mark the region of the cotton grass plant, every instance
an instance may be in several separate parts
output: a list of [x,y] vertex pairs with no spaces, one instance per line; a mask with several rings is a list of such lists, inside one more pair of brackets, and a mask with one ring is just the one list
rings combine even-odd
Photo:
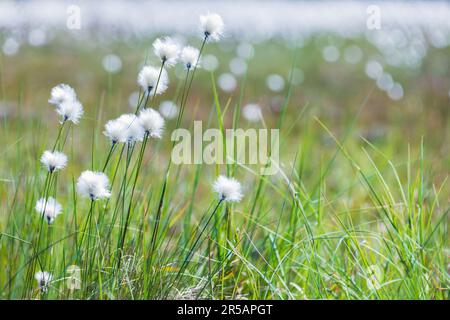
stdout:
[[[1,298],[50,299],[162,299],[168,298],[259,299],[448,299],[448,207],[443,198],[444,185],[432,185],[427,176],[427,162],[424,144],[409,152],[406,160],[396,166],[387,154],[368,139],[352,140],[353,127],[343,136],[338,136],[306,107],[293,119],[284,115],[291,104],[289,86],[275,122],[265,121],[261,106],[251,102],[240,108],[245,98],[244,84],[238,97],[221,97],[216,89],[215,76],[202,69],[202,56],[212,42],[218,42],[224,34],[224,23],[218,14],[208,14],[200,17],[198,48],[188,45],[183,47],[170,37],[162,37],[148,45],[157,63],[147,63],[128,81],[141,90],[134,109],[128,113],[125,107],[109,111],[107,119],[91,105],[81,105],[85,91],[62,83],[51,89],[49,103],[56,112],[55,117],[46,119],[47,132],[56,132],[40,149],[33,162],[39,170],[29,179],[17,186],[1,235],[0,258],[6,267],[0,278]],[[241,126],[281,128],[281,153],[293,157],[275,164],[278,170],[275,176],[260,175],[258,168],[238,162],[209,166],[198,164],[191,166],[174,165],[170,156],[175,144],[170,141],[171,129],[190,127],[199,107],[208,117],[207,126],[218,127],[223,134],[226,127],[237,128]],[[190,97],[197,73],[212,81],[200,85],[211,88],[212,99],[199,106]],[[67,287],[73,265],[80,270],[79,287]],[[173,75],[177,62],[185,73],[178,82]],[[161,104],[172,100],[170,111],[164,112]],[[177,86],[176,95],[169,96]],[[296,62],[295,53],[291,70]]]
[[[48,102],[54,105],[56,113],[61,117],[58,133],[52,149],[45,151],[41,157],[40,161],[47,172],[43,191],[43,195],[36,203],[35,209],[39,214],[40,218],[39,227],[35,234],[36,235],[32,241],[33,253],[27,266],[26,287],[31,285],[31,278],[37,267],[41,270],[36,272],[35,277],[39,284],[40,292],[45,294],[47,291],[47,285],[52,278],[48,272],[44,270],[49,263],[51,263],[50,254],[41,251],[41,242],[42,234],[46,235],[46,245],[48,246],[52,239],[52,230],[51,226],[56,218],[62,211],[62,206],[51,194],[56,197],[57,189],[57,177],[60,170],[64,169],[67,165],[68,160],[66,155],[62,151],[64,147],[66,139],[62,138],[63,130],[67,122],[78,124],[80,119],[83,114],[83,108],[81,104],[78,100],[75,92],[69,85],[61,84],[54,87],[51,91],[51,96]],[[27,297],[29,293],[23,292],[23,297]],[[48,222],[46,227],[44,221]],[[57,151],[58,147],[61,151]]]

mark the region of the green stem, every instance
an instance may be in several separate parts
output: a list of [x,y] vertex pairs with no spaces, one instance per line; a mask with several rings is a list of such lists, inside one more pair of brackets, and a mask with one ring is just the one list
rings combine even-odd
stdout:
[[64,120],[60,126],[56,140],[52,149],[52,153],[53,152],[55,151],[61,136],[63,128],[66,122],[66,120]]
[[200,58],[206,43],[208,38],[209,37],[205,36],[201,46],[197,60],[193,70],[191,78],[189,82],[189,84],[184,101],[184,103],[182,100],[182,105],[186,104],[187,102],[194,77],[199,63]]
[[217,211],[224,199],[223,198],[218,201],[218,202],[205,224],[201,230],[198,234],[193,244],[189,250],[187,255],[183,262],[181,267],[172,283],[169,287],[168,291],[170,291],[170,288],[177,285],[183,273],[187,266],[196,247],[201,238],[212,219],[215,215]]
[[144,137],[143,143],[141,145],[141,149],[139,155],[137,167],[134,181],[133,182],[128,209],[126,218],[124,228],[120,242],[118,254],[119,254],[118,269],[120,269],[121,259],[121,254],[127,232],[131,214],[132,203],[139,174],[147,142],[149,136],[148,132],[147,132]]
[[157,81],[155,88],[152,90],[154,90],[152,98],[151,103],[152,104],[155,98],[157,93],[157,89],[159,84],[163,69],[164,66],[166,61],[164,60],[163,59],[161,66]]
[[113,143],[110,149],[104,164],[103,169],[102,167],[102,172],[104,172],[105,171],[111,157],[116,145],[117,145],[117,143]]

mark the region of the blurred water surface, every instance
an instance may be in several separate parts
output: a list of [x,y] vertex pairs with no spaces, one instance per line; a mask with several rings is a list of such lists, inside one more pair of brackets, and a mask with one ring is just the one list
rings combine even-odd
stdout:
[[102,32],[112,36],[134,36],[141,37],[161,33],[176,33],[190,35],[198,33],[198,15],[212,10],[222,15],[226,24],[227,35],[257,39],[266,39],[274,36],[293,37],[301,37],[320,32],[333,32],[345,36],[355,36],[368,31],[367,20],[375,5],[379,9],[381,20],[381,30],[399,28],[406,30],[419,29],[431,35],[434,41],[441,45],[448,44],[450,28],[450,3],[443,1],[265,1],[140,1],[66,1],[45,0],[41,1],[0,1],[0,29],[5,32],[18,32],[22,30],[38,28],[67,30],[67,19],[79,8],[81,20],[81,30]]

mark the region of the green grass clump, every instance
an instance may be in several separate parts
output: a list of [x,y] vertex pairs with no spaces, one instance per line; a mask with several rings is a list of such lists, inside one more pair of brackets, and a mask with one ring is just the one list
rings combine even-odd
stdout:
[[[168,96],[182,104],[183,116],[166,124],[165,134],[161,140],[151,139],[135,146],[117,145],[113,150],[101,133],[106,120],[133,111],[126,106],[127,95],[136,89],[135,80],[141,55],[120,44],[110,49],[124,54],[124,70],[117,75],[105,74],[98,64],[102,52],[89,52],[82,45],[59,61],[58,48],[26,49],[15,57],[2,57],[0,75],[2,99],[11,105],[1,122],[0,199],[0,298],[5,299],[424,299],[449,299],[449,204],[447,139],[448,99],[432,94],[432,88],[421,82],[431,71],[432,59],[425,61],[422,72],[411,78],[409,94],[399,102],[391,102],[363,76],[364,66],[323,65],[313,42],[288,50],[284,43],[270,41],[255,46],[255,57],[248,62],[249,70],[239,81],[239,90],[231,94],[218,92],[216,81],[221,69],[213,73],[198,69],[190,87],[184,77],[177,80],[171,70],[171,87],[163,97],[149,98],[149,106],[155,107]],[[170,133],[179,126],[192,130],[193,120],[203,120],[203,128],[246,128],[254,126],[240,117],[243,104],[256,100],[263,106],[264,122],[255,126],[280,129],[280,160],[278,174],[271,176],[261,175],[260,167],[237,163],[222,165],[172,165]],[[72,83],[84,105],[85,115],[79,125],[59,124],[47,103],[49,88],[60,82]],[[104,171],[112,183],[112,198],[93,202],[79,197],[76,191],[76,178],[86,169]],[[244,200],[233,204],[218,200],[211,185],[220,174],[233,176],[243,184]],[[281,94],[268,93],[264,83],[266,74],[276,72],[286,76],[300,65],[306,77],[302,86],[289,83]],[[39,156],[54,145],[68,155],[70,165],[60,172],[49,174],[40,166]],[[36,201],[45,195],[56,197],[63,207],[63,213],[49,226],[34,210]],[[53,278],[47,290],[39,290],[34,275],[39,270],[52,272]],[[231,57],[218,46],[208,45],[205,50],[218,56],[224,63]],[[80,288],[70,289],[78,269]],[[360,44],[367,53],[374,49],[361,40]],[[8,67],[19,60],[23,62],[14,71]],[[336,74],[344,77],[349,81],[335,81]],[[148,46],[137,42],[133,48]],[[45,74],[37,69],[46,67]]]

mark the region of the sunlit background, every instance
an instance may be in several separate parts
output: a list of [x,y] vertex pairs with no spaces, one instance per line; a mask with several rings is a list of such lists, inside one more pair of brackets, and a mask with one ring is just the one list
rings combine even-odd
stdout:
[[[447,119],[450,96],[449,59],[450,31],[450,4],[442,1],[384,1],[380,2],[326,1],[203,1],[2,1],[0,5],[1,85],[0,115],[9,118],[17,116],[18,96],[27,110],[26,116],[39,117],[52,110],[46,105],[49,89],[59,82],[66,82],[78,88],[89,115],[90,105],[96,105],[105,91],[107,110],[124,110],[127,105],[134,106],[137,96],[136,74],[143,63],[157,63],[150,46],[156,36],[170,35],[182,43],[197,46],[202,42],[197,17],[205,12],[216,12],[222,15],[226,25],[224,40],[210,47],[203,57],[199,83],[193,90],[194,100],[204,106],[212,103],[208,71],[213,72],[222,93],[221,99],[237,98],[245,81],[244,103],[259,102],[268,121],[276,117],[289,83],[292,87],[292,114],[308,104],[314,113],[327,117],[337,126],[345,125],[367,97],[371,96],[361,113],[360,134],[375,139],[401,137],[406,133],[417,139],[427,132],[432,134],[427,138],[439,146],[437,152],[447,151]],[[171,75],[171,91],[163,97],[167,108],[174,95],[176,79],[183,78],[182,66],[178,66]]]
[[[308,111],[302,122],[293,125],[289,143],[298,143],[300,135],[316,116],[326,120],[335,131],[343,134],[358,116],[353,134],[386,147],[394,158],[397,154],[394,150],[408,151],[406,140],[415,150],[423,137],[432,151],[429,155],[439,181],[446,177],[446,161],[449,148],[448,120],[450,96],[450,4],[442,1],[383,1],[379,2],[333,1],[238,1],[159,1],[2,1],[0,5],[1,57],[0,116],[12,126],[30,123],[38,126],[54,113],[47,103],[50,88],[59,83],[67,83],[75,87],[85,108],[87,123],[81,125],[90,126],[100,109],[101,122],[134,108],[138,98],[137,74],[142,65],[159,63],[152,51],[152,42],[156,37],[169,35],[181,43],[199,47],[202,40],[198,22],[199,14],[215,11],[224,17],[225,36],[219,43],[211,43],[202,58],[198,80],[193,88],[185,122],[188,127],[194,119],[207,119],[212,109],[211,73],[217,83],[222,103],[259,104],[266,123],[270,126],[276,123],[288,92],[290,96],[288,118],[295,122],[302,111]],[[184,76],[183,66],[179,65],[169,72],[170,90],[157,101],[155,106],[170,122],[177,110],[176,97]],[[24,137],[32,131],[10,130],[1,140],[8,145],[17,141],[34,145]],[[326,147],[335,148],[324,132],[322,139]],[[287,162],[293,159],[288,148],[284,154]],[[226,116],[226,125],[230,125],[232,116]],[[82,158],[89,158],[89,154],[78,154]]]
[[[263,86],[276,98],[276,94],[283,91],[290,76],[285,69],[294,48],[299,48],[299,58],[292,76],[293,85],[311,86],[309,79],[318,77],[332,85],[320,95],[327,95],[348,82],[338,80],[342,77],[366,78],[364,82],[372,82],[393,101],[399,101],[412,92],[416,92],[417,77],[431,76],[431,81],[425,80],[425,85],[432,86],[433,95],[448,96],[450,92],[447,71],[449,67],[446,51],[450,43],[450,4],[442,1],[367,2],[341,1],[240,1],[238,5],[235,1],[1,1],[0,6],[0,20],[2,59],[5,72],[2,83],[3,93],[10,92],[17,82],[23,68],[46,68],[46,77],[51,78],[53,69],[76,67],[78,71],[69,77],[89,77],[93,67],[99,67],[108,73],[115,74],[138,68],[132,59],[154,59],[147,54],[153,38],[160,35],[172,35],[182,43],[200,42],[198,15],[210,11],[221,13],[226,23],[225,39],[217,46],[216,51],[203,57],[203,66],[208,71],[215,71],[221,90],[232,93],[239,85],[239,79],[247,73],[250,77],[256,73]],[[370,21],[377,14],[380,19],[379,26],[371,28]],[[82,55],[90,55],[91,61],[82,60]],[[89,63],[89,69],[83,68],[83,63]],[[39,62],[40,56],[50,58]],[[39,88],[33,88],[34,93],[39,93]],[[30,53],[36,59],[27,59]],[[3,113],[8,108],[2,104]]]
[[[250,282],[236,280],[237,292],[214,294],[206,297],[268,297],[373,298],[375,294],[361,274],[357,253],[340,245],[354,235],[354,245],[362,247],[370,264],[382,266],[386,276],[386,290],[381,297],[396,298],[448,297],[449,251],[446,218],[450,189],[446,181],[450,166],[450,2],[440,1],[75,1],[0,1],[0,198],[0,228],[6,219],[12,234],[28,239],[28,230],[15,230],[15,218],[19,216],[24,226],[32,222],[24,216],[32,210],[45,176],[38,160],[57,135],[58,119],[48,101],[51,88],[65,82],[74,88],[85,112],[80,124],[67,129],[67,151],[70,165],[61,174],[58,197],[67,211],[59,221],[60,237],[71,230],[74,187],[71,183],[88,167],[99,167],[109,143],[102,133],[105,121],[135,110],[139,94],[137,75],[144,64],[161,65],[152,48],[153,41],[159,36],[171,36],[183,45],[201,46],[203,34],[199,27],[199,15],[211,12],[221,14],[226,25],[222,41],[207,44],[194,80],[182,125],[190,129],[194,120],[203,120],[211,127],[218,127],[213,88],[217,86],[226,128],[232,127],[235,110],[242,110],[239,127],[275,128],[283,114],[286,118],[281,129],[280,167],[287,173],[264,179],[240,167],[235,175],[242,183],[245,196],[235,212],[238,226],[244,226],[255,210],[258,225],[255,229],[255,251],[246,251],[250,260],[261,269],[274,270],[272,286],[277,286],[280,296]],[[166,206],[168,236],[189,236],[186,227],[200,218],[213,199],[211,185],[217,175],[219,166],[179,166],[170,183],[170,199]],[[151,225],[170,152],[170,135],[179,107],[177,103],[186,73],[181,64],[169,69],[169,89],[151,103],[167,120],[163,139],[153,141],[147,152],[137,197],[140,213],[149,201]],[[302,218],[292,218],[295,212],[300,216],[294,195],[307,202],[306,213],[316,236],[331,239],[317,251],[326,294],[316,291],[312,269],[302,252],[297,246],[307,235]],[[399,268],[400,263],[390,241],[381,244],[372,234],[387,238],[388,225],[379,208],[385,206],[400,224],[400,235],[392,241],[408,257],[422,263],[412,274],[417,276],[410,287],[401,282],[408,277]],[[284,287],[284,273],[279,285],[276,273],[280,266],[276,245],[290,257],[280,269],[305,288],[305,294],[295,286]],[[20,256],[21,244],[15,247],[18,259],[10,264],[12,271],[18,270],[26,256]],[[421,243],[428,234],[429,249],[422,251]],[[0,246],[6,262],[10,250]],[[192,219],[183,215],[187,207],[192,211]],[[368,180],[362,182],[359,172],[366,172]],[[269,269],[259,254],[269,257]],[[256,185],[267,183],[260,195]],[[78,201],[80,210],[86,211],[86,203]],[[373,182],[373,190],[367,190],[367,181]],[[253,277],[265,285],[266,278]],[[18,297],[12,288],[8,295]]]

